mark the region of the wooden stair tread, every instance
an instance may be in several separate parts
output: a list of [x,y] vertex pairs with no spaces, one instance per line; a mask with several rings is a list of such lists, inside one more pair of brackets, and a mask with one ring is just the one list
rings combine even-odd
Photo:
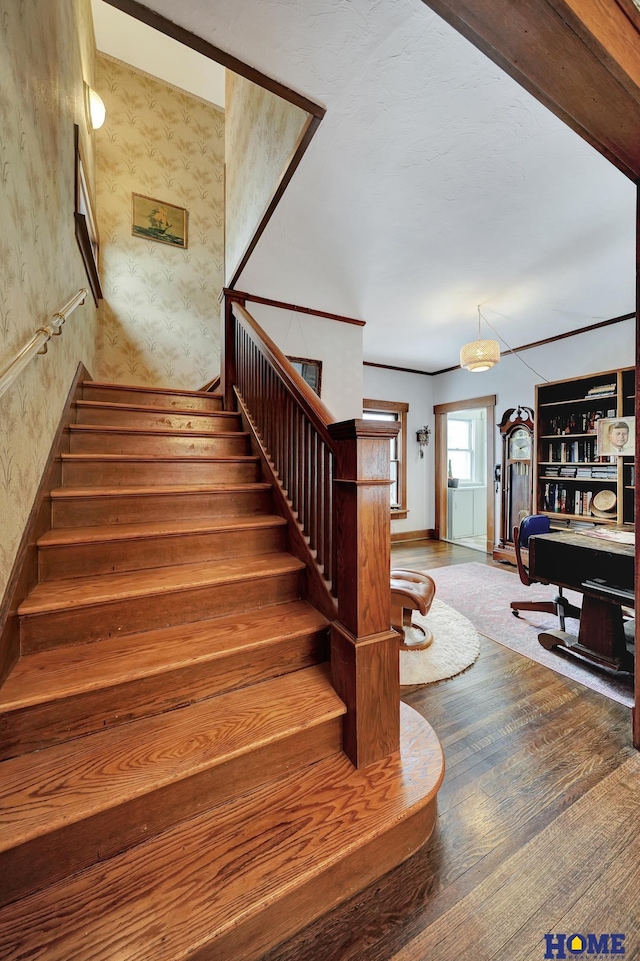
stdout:
[[260,458],[256,455],[202,455],[193,453],[173,455],[157,454],[141,454],[103,453],[77,452],[79,453],[61,453],[61,460],[68,463],[87,462],[93,463],[104,462],[132,463],[145,462],[152,462],[156,463],[165,462],[192,464],[208,462],[213,463],[257,463]]
[[[197,409],[155,406],[151,408],[147,405],[138,405],[130,403],[90,400],[81,399],[75,402],[77,409],[93,408],[115,412],[125,410],[137,411],[143,413],[165,414],[170,415],[178,414],[196,417],[213,417],[225,419],[239,419],[239,414],[233,411]],[[207,393],[208,396],[218,396]]]
[[164,394],[170,396],[174,396],[197,397],[221,399],[223,395],[213,392],[169,388],[153,387],[131,384],[116,384],[107,382],[93,381],[82,381],[82,388],[90,388],[111,389],[115,391],[134,391],[145,393]]
[[92,434],[105,433],[111,436],[121,434],[138,436],[142,437],[147,436],[156,437],[165,436],[174,437],[178,436],[182,437],[187,436],[190,440],[202,437],[207,438],[220,438],[224,439],[239,438],[249,438],[249,433],[237,430],[218,431],[212,430],[185,430],[178,427],[131,427],[127,426],[77,423],[69,425],[68,429],[70,433],[83,434]]
[[2,762],[0,784],[0,852],[5,851],[141,796],[221,764],[247,751],[345,714],[346,708],[330,684],[326,665],[287,674],[253,686],[250,699],[245,690],[232,691],[174,711],[133,721],[127,724]]
[[268,554],[149,569],[47,581],[37,585],[19,607],[18,612],[20,616],[75,609],[111,601],[200,587],[242,581],[249,578],[266,577],[303,570],[305,566],[303,562],[285,552],[275,552]]
[[271,485],[265,482],[257,481],[255,482],[234,482],[225,484],[169,485],[155,486],[141,485],[137,486],[77,487],[62,487],[51,490],[50,495],[53,499],[74,498],[101,497],[133,495],[146,496],[181,494],[189,496],[200,493],[221,493],[271,490]]
[[274,935],[263,918],[274,920],[273,909],[306,885],[309,898],[320,882],[333,884],[339,866],[383,836],[388,847],[393,844],[394,833],[434,802],[443,772],[442,752],[437,737],[424,719],[403,704],[401,751],[358,771],[343,754],[331,756],[294,775],[266,784],[212,812],[200,815],[131,850],[0,910],[0,956],[6,961],[38,956],[43,961],[112,961],[116,954],[120,961],[172,961],[194,957],[217,957],[256,957],[260,944],[253,941],[247,954],[241,941],[237,955],[229,950],[230,943],[252,925],[257,939]]
[[286,526],[286,520],[278,515],[255,515],[233,516],[219,519],[167,520],[150,522],[110,524],[72,528],[55,528],[45,533],[37,542],[38,548],[50,548],[62,545],[81,544],[177,535],[235,531]]
[[255,650],[284,639],[293,640],[299,636],[324,630],[329,626],[327,620],[304,600],[141,633],[110,638],[88,644],[56,648],[25,655],[19,660],[0,689],[0,717],[12,711],[87,692],[106,689],[115,685],[172,672],[185,665],[208,663],[242,650]]

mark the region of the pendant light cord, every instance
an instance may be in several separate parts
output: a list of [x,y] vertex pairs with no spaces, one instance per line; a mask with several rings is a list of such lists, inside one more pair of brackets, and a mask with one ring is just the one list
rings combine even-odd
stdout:
[[521,362],[525,366],[544,382],[549,384],[549,380],[541,374],[524,360],[515,349],[511,347],[501,335],[491,324],[481,312],[481,305],[478,305],[478,315],[479,333],[480,331],[480,319],[484,320],[487,325],[514,356],[516,356]]

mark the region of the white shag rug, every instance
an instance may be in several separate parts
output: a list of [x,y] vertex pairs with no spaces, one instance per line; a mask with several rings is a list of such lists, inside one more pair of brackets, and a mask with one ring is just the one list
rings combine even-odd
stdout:
[[425,617],[413,611],[412,623],[421,625],[432,631],[434,639],[430,647],[424,650],[400,650],[400,684],[404,686],[426,684],[452,677],[464,670],[474,663],[480,653],[480,642],[477,630],[467,618],[437,598],[434,598],[430,611]]

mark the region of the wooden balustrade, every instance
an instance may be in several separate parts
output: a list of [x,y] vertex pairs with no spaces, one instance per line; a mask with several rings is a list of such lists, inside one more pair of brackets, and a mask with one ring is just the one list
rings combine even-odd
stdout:
[[241,305],[233,306],[238,318],[233,330],[235,387],[251,417],[255,430],[260,438],[312,551],[325,580],[335,595],[335,551],[333,530],[332,487],[334,447],[327,425],[331,418],[329,412],[276,346]]
[[221,384],[226,409],[234,408],[236,395],[250,423],[311,551],[309,561],[317,566],[328,590],[337,600],[337,615],[331,626],[331,662],[333,685],[348,707],[344,730],[344,750],[356,766],[364,767],[399,749],[399,665],[398,636],[390,627],[390,438],[397,432],[398,426],[359,419],[333,424],[331,414],[282,353],[244,307],[244,295],[225,290],[224,336]]

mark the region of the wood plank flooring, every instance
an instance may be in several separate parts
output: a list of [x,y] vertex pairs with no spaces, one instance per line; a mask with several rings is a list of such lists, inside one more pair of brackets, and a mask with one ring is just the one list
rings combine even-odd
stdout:
[[[640,959],[640,912],[637,907],[640,878],[640,756],[631,745],[630,710],[485,638],[474,668],[451,680],[421,688],[403,689],[403,699],[427,718],[442,741],[446,762],[445,780],[438,797],[439,816],[434,835],[424,849],[345,904],[263,957],[265,961],[524,961],[544,959],[546,933],[625,933],[625,959]],[[441,542],[416,542],[393,546],[392,566],[418,569],[475,561],[496,564],[482,553]]]

